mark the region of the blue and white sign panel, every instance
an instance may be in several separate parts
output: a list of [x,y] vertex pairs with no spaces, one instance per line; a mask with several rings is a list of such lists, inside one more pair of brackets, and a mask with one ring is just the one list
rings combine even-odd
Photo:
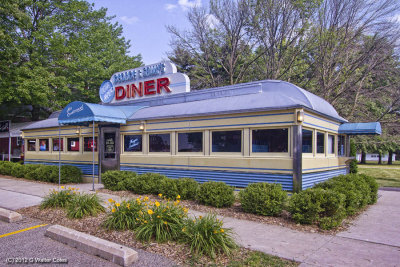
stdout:
[[164,61],[162,62],[133,69],[120,72],[113,74],[110,81],[107,80],[103,82],[100,88],[100,97],[103,103],[118,103],[146,98],[158,97],[165,95],[182,93],[190,91],[190,81],[187,75],[182,73],[178,73],[175,64],[169,61]]

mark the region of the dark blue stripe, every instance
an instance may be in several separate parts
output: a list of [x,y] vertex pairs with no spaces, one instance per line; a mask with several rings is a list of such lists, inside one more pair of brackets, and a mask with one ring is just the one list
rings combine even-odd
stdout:
[[347,170],[346,168],[342,168],[342,169],[333,170],[320,172],[307,173],[302,175],[302,190],[313,187],[316,184],[342,174],[347,174]]
[[[77,167],[80,169],[81,169],[82,173],[86,175],[92,175],[93,171],[93,165],[85,164],[75,164],[67,163],[69,164],[61,163],[61,165],[69,165]],[[25,164],[39,164],[50,165],[54,165],[58,166],[58,163],[53,162],[49,162],[41,161],[42,162],[36,161],[25,161]],[[98,173],[98,166],[99,165],[95,164],[95,174],[97,177]]]

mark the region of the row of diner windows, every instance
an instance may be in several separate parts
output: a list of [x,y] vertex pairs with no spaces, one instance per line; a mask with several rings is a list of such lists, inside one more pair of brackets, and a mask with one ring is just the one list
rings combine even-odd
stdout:
[[[289,135],[289,128],[281,128],[279,129],[257,129],[251,130],[251,143],[252,153],[288,153]],[[326,134],[322,132],[309,130],[303,128],[302,133],[302,153],[313,153],[315,143],[316,145],[316,154],[325,154],[325,139],[327,135],[326,154],[335,154],[335,140],[336,136],[331,134]],[[242,130],[233,130],[229,131],[211,131],[212,152],[228,152],[233,153],[238,152],[242,152]],[[177,152],[203,152],[203,132],[185,132],[183,133],[177,132]],[[162,133],[160,134],[149,134],[149,139],[148,144],[149,152],[171,152],[171,133]],[[124,135],[123,140],[123,148],[124,152],[143,152],[143,137],[140,133],[135,135]],[[93,142],[93,137],[83,137],[83,150],[87,152],[91,152],[93,148],[97,152],[97,136]],[[75,137],[67,138],[67,151],[76,152],[80,152],[80,138]],[[345,144],[344,136],[338,135],[337,152],[339,156],[343,156],[345,152],[344,146]],[[39,139],[39,151],[49,151],[49,139]],[[36,139],[27,139],[27,151],[36,151]],[[52,138],[52,151],[59,151],[59,138]],[[64,148],[63,139],[61,139],[61,152]],[[107,151],[107,144],[105,144],[105,151]]]

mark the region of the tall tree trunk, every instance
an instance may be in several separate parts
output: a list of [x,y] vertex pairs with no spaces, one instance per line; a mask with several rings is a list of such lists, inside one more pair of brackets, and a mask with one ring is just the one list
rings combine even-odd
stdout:
[[379,159],[378,164],[380,164],[381,166],[382,162],[382,153],[379,153],[379,157],[378,155]]
[[391,150],[389,150],[389,154],[388,163],[386,164],[390,165],[394,164],[392,163],[393,151]]
[[361,153],[361,162],[359,163],[363,164],[366,164],[366,153],[367,152],[363,151]]

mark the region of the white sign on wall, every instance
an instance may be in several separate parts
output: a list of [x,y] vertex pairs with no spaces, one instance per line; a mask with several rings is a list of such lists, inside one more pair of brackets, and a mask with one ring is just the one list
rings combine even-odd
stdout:
[[190,91],[190,81],[187,75],[182,73],[178,73],[175,64],[169,61],[162,62],[137,68],[116,73],[112,75],[111,79],[103,82],[99,90],[100,97],[103,103],[118,103],[164,95],[181,93]]

